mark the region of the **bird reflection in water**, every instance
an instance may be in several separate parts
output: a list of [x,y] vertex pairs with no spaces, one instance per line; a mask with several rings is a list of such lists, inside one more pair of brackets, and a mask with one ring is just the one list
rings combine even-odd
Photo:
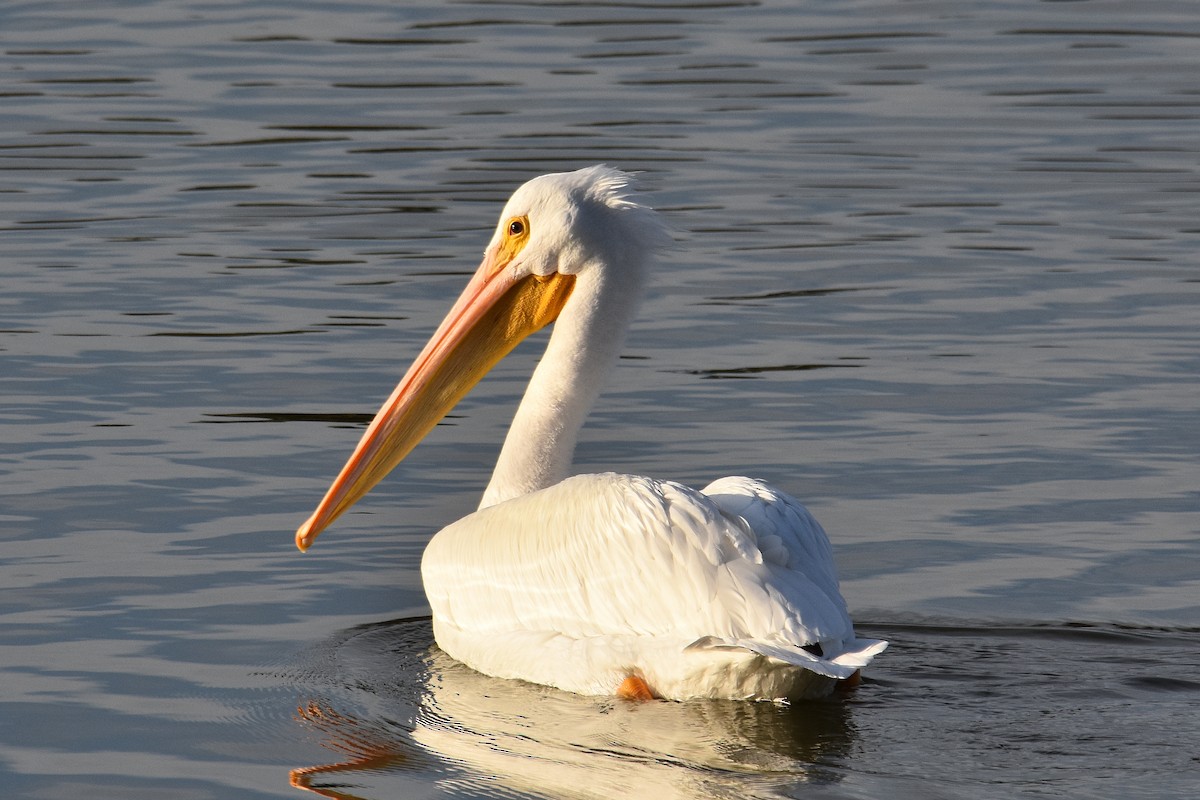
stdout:
[[290,675],[309,687],[295,718],[316,735],[320,744],[340,755],[336,762],[291,770],[291,785],[334,799],[398,796],[431,783],[477,792],[565,797],[652,797],[656,800],[751,795],[796,784],[838,781],[837,763],[849,753],[853,740],[853,703],[844,697],[786,705],[764,702],[714,701],[634,701],[580,696],[537,685],[487,677],[451,659],[435,646],[428,619],[409,619],[354,628],[313,650],[302,669]]

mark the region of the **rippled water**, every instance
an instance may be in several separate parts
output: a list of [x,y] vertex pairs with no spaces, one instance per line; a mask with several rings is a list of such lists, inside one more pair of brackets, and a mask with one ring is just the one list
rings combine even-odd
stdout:
[[[1200,535],[1200,271],[1200,23],[1190,2],[1095,3],[436,3],[152,2],[0,6],[0,431],[0,776],[12,796],[283,797],[311,788],[331,796],[1193,797],[1200,782]],[[703,483],[719,474],[752,472],[801,496],[831,532],[848,600],[864,633],[894,642],[853,697],[789,709],[743,704],[621,704],[481,678],[432,650],[416,565],[431,532],[474,507],[539,343],[524,345],[384,484],[301,557],[291,536],[475,264],[503,198],[529,175],[601,162],[636,171],[677,234],[615,378],[584,433],[578,463]]]

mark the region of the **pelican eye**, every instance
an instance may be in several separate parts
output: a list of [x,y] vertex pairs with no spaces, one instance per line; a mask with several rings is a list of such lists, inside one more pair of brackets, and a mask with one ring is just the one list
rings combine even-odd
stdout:
[[509,219],[502,229],[503,233],[499,242],[496,256],[498,264],[505,265],[511,263],[525,247],[530,238],[529,227],[529,219],[525,216],[517,216]]

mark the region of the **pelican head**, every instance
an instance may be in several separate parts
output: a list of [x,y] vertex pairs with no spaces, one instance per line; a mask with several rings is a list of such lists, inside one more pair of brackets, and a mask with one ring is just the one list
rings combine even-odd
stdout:
[[608,346],[591,347],[608,352],[618,345],[640,293],[650,253],[664,243],[667,237],[656,213],[632,199],[630,175],[602,165],[571,172],[543,175],[522,185],[507,202],[481,263],[458,300],[366,430],[360,442],[311,517],[297,530],[296,545],[306,551],[319,533],[391,471],[472,387],[523,339],[559,318],[571,318],[577,333],[570,350],[580,356],[588,337],[608,340]]

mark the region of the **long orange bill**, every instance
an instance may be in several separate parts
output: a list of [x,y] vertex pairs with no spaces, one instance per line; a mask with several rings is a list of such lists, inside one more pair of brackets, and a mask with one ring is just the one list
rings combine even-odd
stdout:
[[322,531],[393,469],[492,367],[526,337],[555,320],[573,289],[574,276],[562,275],[516,277],[508,264],[519,249],[502,244],[491,248],[459,299],[368,427],[358,445],[310,518],[297,530],[296,543],[301,551],[307,550]]

